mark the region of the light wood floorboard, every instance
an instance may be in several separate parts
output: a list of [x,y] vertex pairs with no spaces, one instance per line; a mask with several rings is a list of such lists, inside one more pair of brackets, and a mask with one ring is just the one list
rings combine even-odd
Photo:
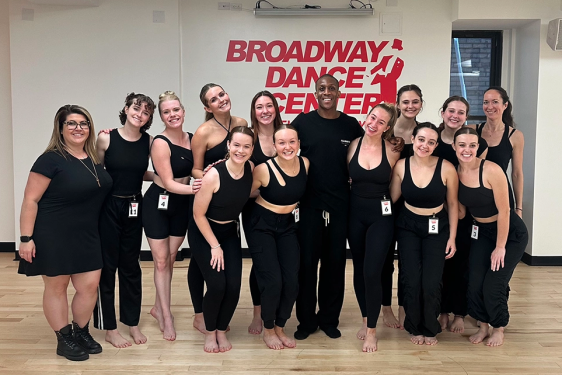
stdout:
[[[44,317],[41,306],[43,287],[41,278],[17,275],[17,262],[13,262],[13,254],[0,253],[0,374],[35,374],[40,375],[63,374],[91,375],[98,374],[148,374],[152,375],[175,374],[261,374],[276,375],[296,373],[305,374],[562,374],[562,267],[530,267],[521,263],[517,268],[511,282],[510,306],[511,320],[506,332],[506,343],[500,348],[489,348],[484,345],[472,345],[467,337],[476,331],[475,321],[467,319],[465,334],[443,333],[438,336],[439,344],[434,347],[412,345],[405,331],[385,327],[381,318],[378,325],[379,351],[368,355],[361,352],[362,342],[354,337],[361,324],[361,317],[352,286],[352,263],[348,261],[347,268],[345,301],[340,320],[341,339],[331,340],[322,332],[315,333],[306,340],[297,342],[297,348],[278,351],[268,350],[260,337],[247,334],[247,327],[253,314],[248,282],[250,260],[244,260],[243,284],[240,301],[228,334],[233,346],[231,352],[220,354],[208,354],[203,351],[203,335],[192,328],[193,313],[186,280],[188,261],[177,262],[173,278],[172,309],[176,321],[177,339],[174,343],[163,339],[156,322],[149,314],[154,298],[152,262],[142,262],[144,295],[140,328],[148,337],[148,343],[119,350],[104,342],[104,333],[91,328],[94,337],[103,343],[103,353],[91,356],[86,362],[71,362],[55,354],[56,340]],[[297,326],[294,314],[285,329],[291,336]],[[121,333],[129,332],[120,324]],[[397,303],[394,297],[394,310]]]

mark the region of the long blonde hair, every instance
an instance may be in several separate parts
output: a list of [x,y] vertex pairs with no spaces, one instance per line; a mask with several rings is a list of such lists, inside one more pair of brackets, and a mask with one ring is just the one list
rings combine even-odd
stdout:
[[83,115],[89,123],[89,134],[84,145],[84,150],[92,161],[96,164],[101,164],[95,148],[95,130],[93,120],[89,112],[84,108],[78,105],[73,105],[67,104],[58,109],[54,119],[54,126],[52,135],[48,145],[44,153],[51,152],[56,152],[66,158],[68,152],[62,134],[64,123],[70,114],[76,114]]

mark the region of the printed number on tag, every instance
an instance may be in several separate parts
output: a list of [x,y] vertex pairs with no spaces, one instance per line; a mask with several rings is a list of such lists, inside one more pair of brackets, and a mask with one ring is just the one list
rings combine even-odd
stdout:
[[390,200],[383,200],[385,199],[381,200],[381,204],[382,216],[388,216],[392,215],[392,210]]
[[432,218],[430,219],[429,220],[429,228],[428,233],[431,234],[438,234],[439,220],[440,219]]
[[473,225],[472,228],[471,234],[471,238],[475,239],[479,239],[478,238],[479,227],[477,225]]
[[298,207],[293,211],[294,213],[294,217],[295,223],[298,222],[299,222],[300,218],[299,208]]
[[129,209],[129,218],[133,218],[138,217],[138,213],[139,203],[137,202],[130,202]]
[[169,197],[167,194],[160,194],[159,196],[158,205],[158,209],[161,210],[166,210],[168,209]]

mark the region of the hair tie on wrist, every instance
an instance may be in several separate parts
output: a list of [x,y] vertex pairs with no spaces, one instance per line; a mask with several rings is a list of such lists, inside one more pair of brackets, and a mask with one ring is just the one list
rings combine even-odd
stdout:
[[211,250],[219,248],[221,245],[220,243],[215,246],[211,246]]

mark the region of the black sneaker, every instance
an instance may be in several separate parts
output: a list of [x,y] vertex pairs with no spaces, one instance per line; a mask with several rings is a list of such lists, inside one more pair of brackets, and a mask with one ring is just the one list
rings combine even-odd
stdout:
[[97,354],[102,352],[102,346],[96,341],[94,339],[89,332],[89,321],[85,326],[81,328],[79,326],[76,322],[72,321],[73,332],[74,338],[77,344],[83,348],[90,354]]
[[294,334],[294,338],[298,340],[304,340],[308,338],[310,334],[308,331],[301,329],[297,329],[297,330]]
[[327,327],[320,327],[321,330],[325,332],[326,335],[331,338],[334,339],[341,337],[341,333],[337,327],[329,326]]
[[89,354],[80,346],[75,342],[72,331],[72,326],[69,324],[61,329],[60,331],[55,331],[57,338],[58,342],[56,351],[57,355],[63,356],[67,359],[73,361],[81,361],[89,359]]

